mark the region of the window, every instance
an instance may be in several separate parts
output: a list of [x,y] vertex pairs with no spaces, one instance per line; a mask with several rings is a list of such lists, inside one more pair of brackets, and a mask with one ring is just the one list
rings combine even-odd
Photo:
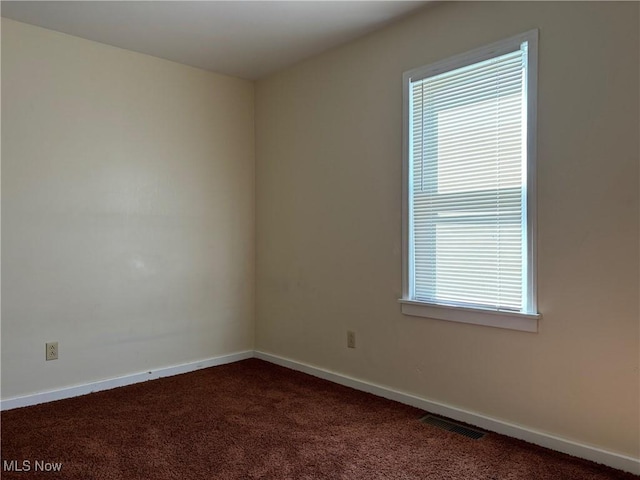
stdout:
[[406,314],[537,332],[535,268],[535,117],[537,40],[538,34],[536,30],[459,56],[404,73],[405,120],[404,127],[404,189],[403,227],[404,231],[402,312]]

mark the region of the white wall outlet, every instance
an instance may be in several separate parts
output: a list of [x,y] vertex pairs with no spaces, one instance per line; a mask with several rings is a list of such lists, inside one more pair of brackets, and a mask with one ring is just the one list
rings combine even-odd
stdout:
[[355,332],[351,331],[347,331],[347,347],[350,348],[356,348],[356,345]]
[[58,342],[50,342],[46,343],[46,360],[48,361],[53,360],[57,360],[58,358]]

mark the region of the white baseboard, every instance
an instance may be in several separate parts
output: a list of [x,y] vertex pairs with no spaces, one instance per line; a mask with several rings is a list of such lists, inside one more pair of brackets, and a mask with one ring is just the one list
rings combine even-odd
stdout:
[[244,351],[236,353],[119,377],[35,394],[5,399],[0,401],[0,410],[8,410],[82,395],[132,384],[234,362],[254,357],[339,384],[405,404],[515,438],[557,451],[596,462],[636,474],[640,474],[640,459],[634,458],[565,439],[526,427],[509,423],[456,407],[418,397],[321,368],[261,351]]
[[640,459],[634,458],[565,439],[526,427],[502,421],[476,413],[441,403],[425,399],[391,389],[293,360],[264,352],[256,351],[255,357],[275,364],[305,373],[339,384],[428,411],[432,413],[447,417],[488,430],[577,457],[589,460],[621,470],[640,475]]
[[29,395],[0,400],[0,410],[8,410],[87,394],[165,377],[176,375],[210,367],[234,362],[254,357],[253,351],[249,350],[241,352],[205,359],[198,361],[132,374],[85,384],[72,386],[54,390],[36,393]]

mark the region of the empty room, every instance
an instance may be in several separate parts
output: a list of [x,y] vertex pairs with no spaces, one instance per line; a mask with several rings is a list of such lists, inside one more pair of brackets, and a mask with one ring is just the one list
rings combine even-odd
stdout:
[[636,2],[265,1],[3,1],[1,32],[1,477],[9,479],[123,480],[214,479],[595,480],[640,478],[640,3]]

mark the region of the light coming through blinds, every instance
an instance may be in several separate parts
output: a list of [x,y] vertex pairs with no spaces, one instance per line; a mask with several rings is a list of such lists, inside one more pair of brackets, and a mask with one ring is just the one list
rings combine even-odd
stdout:
[[409,86],[410,98],[410,194],[412,278],[412,298],[417,301],[443,305],[462,306],[505,311],[525,312],[527,295],[526,142],[527,97],[526,93],[527,43],[523,42],[518,50],[477,63],[411,82]]

